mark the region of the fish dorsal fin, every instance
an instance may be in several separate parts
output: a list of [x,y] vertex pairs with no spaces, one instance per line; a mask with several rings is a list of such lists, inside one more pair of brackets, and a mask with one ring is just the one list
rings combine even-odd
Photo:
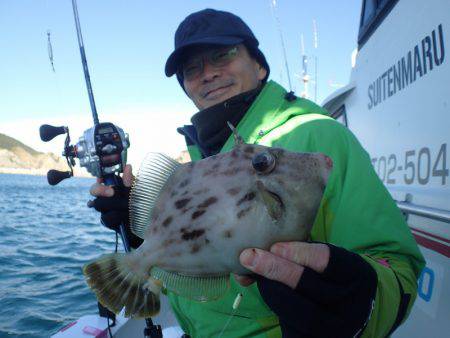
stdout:
[[175,272],[170,272],[157,267],[153,267],[150,272],[151,277],[162,282],[164,288],[178,295],[185,297],[189,299],[203,302],[208,301],[215,300],[223,296],[228,290],[230,286],[230,274],[213,276],[194,276],[186,275]]
[[151,222],[152,211],[160,193],[163,187],[169,178],[182,164],[165,155],[160,153],[148,153],[142,163],[131,190],[129,203],[130,211],[130,226],[133,233],[138,237],[143,238],[146,230]]

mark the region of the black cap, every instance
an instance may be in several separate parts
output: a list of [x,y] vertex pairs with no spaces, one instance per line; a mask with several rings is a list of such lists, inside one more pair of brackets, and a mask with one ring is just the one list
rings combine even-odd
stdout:
[[[165,74],[169,77],[176,73],[183,54],[189,47],[208,44],[215,45],[229,45],[244,44],[247,48],[250,54],[261,66],[267,70],[266,80],[269,74],[270,70],[266,60],[263,54],[258,48],[259,43],[250,29],[241,18],[231,13],[212,9],[205,9],[191,14],[184,19],[184,20],[179,26],[175,34],[175,49],[171,54],[167,60],[165,68]],[[178,79],[182,86],[182,78],[177,74]]]

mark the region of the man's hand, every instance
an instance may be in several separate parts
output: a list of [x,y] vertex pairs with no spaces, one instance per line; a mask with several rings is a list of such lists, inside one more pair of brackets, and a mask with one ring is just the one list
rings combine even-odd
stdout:
[[97,197],[92,201],[88,201],[88,206],[94,208],[101,213],[101,220],[104,225],[112,230],[119,231],[120,224],[126,224],[129,220],[129,215],[128,204],[130,188],[133,181],[132,169],[130,165],[126,165],[124,169],[123,176],[122,178],[117,186],[107,186],[103,184],[103,180],[97,177],[97,182],[91,187],[90,191],[91,195]]
[[329,244],[319,243],[291,242],[275,243],[268,251],[257,249],[245,249],[240,256],[241,264],[257,275],[251,277],[245,276],[236,276],[237,281],[245,286],[256,280],[260,294],[266,303],[279,318],[281,329],[284,337],[359,337],[367,323],[373,307],[377,286],[377,274],[370,264],[359,255],[344,249]]
[[[97,182],[93,185],[91,186],[90,190],[90,194],[95,197],[112,197],[114,194],[114,189],[110,186],[105,186],[103,183],[103,179],[99,178],[97,178]],[[123,185],[126,187],[131,187],[134,180],[134,177],[132,173],[132,166],[128,164],[124,168],[123,174],[122,177]]]
[[112,230],[119,231],[120,224],[124,224],[126,233],[130,246],[134,248],[138,247],[143,241],[129,230],[129,193],[134,180],[134,178],[131,165],[126,165],[123,173],[122,178],[117,186],[107,186],[103,184],[103,180],[98,178],[96,183],[91,186],[90,193],[91,195],[97,197],[93,200],[88,202],[88,206],[94,208],[101,213],[101,223]]
[[[242,265],[259,275],[282,283],[294,289],[297,285],[306,267],[310,268],[318,273],[322,273],[328,265],[330,253],[329,247],[325,244],[319,243],[291,242],[281,242],[275,244],[270,248],[270,252],[259,249],[247,249],[242,252],[240,256],[240,261]],[[251,284],[252,280],[248,277],[244,276],[236,276],[237,281],[244,286]]]

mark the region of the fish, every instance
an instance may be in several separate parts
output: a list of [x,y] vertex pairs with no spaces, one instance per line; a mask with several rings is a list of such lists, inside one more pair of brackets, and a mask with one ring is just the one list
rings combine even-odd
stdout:
[[95,293],[100,303],[115,313],[123,310],[126,317],[146,318],[156,315],[160,309],[160,293],[165,289],[194,300],[205,301],[220,298],[228,290],[230,273],[247,275],[251,272],[239,263],[239,255],[246,248],[269,249],[272,244],[283,241],[304,241],[309,238],[311,229],[333,166],[331,158],[321,153],[308,153],[292,152],[281,148],[245,143],[233,128],[235,143],[231,151],[208,157],[198,161],[181,164],[167,156],[157,153],[150,153],[142,163],[130,193],[130,227],[135,234],[144,239],[143,245],[131,252],[109,254],[85,265],[83,271],[88,285]]

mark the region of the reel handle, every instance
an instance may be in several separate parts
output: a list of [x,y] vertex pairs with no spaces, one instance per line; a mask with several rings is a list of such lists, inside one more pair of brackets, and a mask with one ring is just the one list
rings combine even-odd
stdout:
[[63,180],[69,178],[73,175],[71,171],[60,171],[52,169],[48,171],[47,176],[48,183],[51,185],[56,185]]
[[57,127],[46,124],[40,126],[39,130],[40,134],[40,137],[42,141],[47,142],[59,135],[66,133],[67,129],[67,128],[63,126]]

